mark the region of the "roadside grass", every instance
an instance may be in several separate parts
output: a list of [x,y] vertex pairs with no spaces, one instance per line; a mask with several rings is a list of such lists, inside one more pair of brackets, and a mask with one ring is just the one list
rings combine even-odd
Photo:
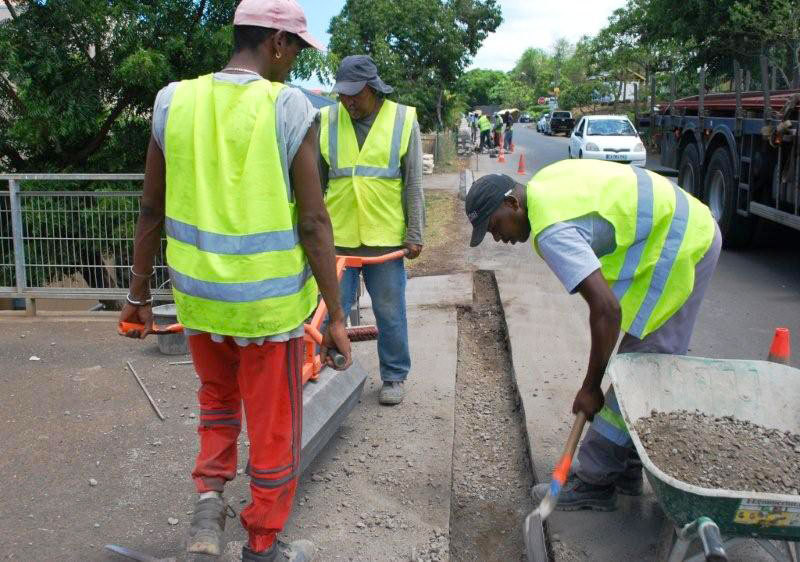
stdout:
[[456,192],[438,190],[428,190],[426,194],[426,214],[425,243],[422,254],[415,260],[407,261],[408,277],[448,274],[457,271],[463,271],[465,262],[464,257],[468,241],[466,226],[466,219],[463,215],[462,204]]

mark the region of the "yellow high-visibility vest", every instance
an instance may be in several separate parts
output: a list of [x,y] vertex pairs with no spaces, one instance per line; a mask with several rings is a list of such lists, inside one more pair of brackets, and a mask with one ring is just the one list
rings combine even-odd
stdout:
[[478,121],[478,126],[481,132],[487,131],[491,129],[492,127],[490,120],[488,119],[486,115],[481,115],[481,116]]
[[329,179],[325,199],[333,226],[335,244],[340,247],[353,248],[361,246],[400,246],[405,242],[406,225],[402,199],[403,183],[400,162],[407,152],[416,113],[416,109],[385,100],[360,151],[355,130],[348,113],[341,103],[321,109],[320,152],[329,168]]
[[276,132],[276,98],[284,85],[258,79],[245,85],[214,80],[211,74],[179,83],[171,102],[165,132],[167,259],[179,321],[187,328],[230,336],[257,337],[273,335],[297,329],[316,307],[317,287],[298,236],[297,210],[290,187],[287,164],[282,162]]
[[640,339],[662,326],[686,301],[693,290],[695,267],[709,249],[715,234],[715,222],[707,206],[662,176],[636,167],[596,160],[564,160],[543,169],[533,177],[527,187],[527,203],[532,239],[535,249],[537,236],[549,226],[597,212],[615,228],[616,249],[610,254],[600,257],[601,273],[608,282],[620,303],[622,311],[622,329]]

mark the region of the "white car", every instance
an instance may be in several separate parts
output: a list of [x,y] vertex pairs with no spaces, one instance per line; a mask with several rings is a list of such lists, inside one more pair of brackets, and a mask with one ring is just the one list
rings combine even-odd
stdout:
[[646,151],[644,145],[635,128],[626,116],[604,115],[584,116],[576,126],[571,135],[568,151],[570,158],[583,158],[613,161],[644,167],[646,163]]
[[550,115],[549,113],[545,113],[539,120],[537,124],[537,131],[541,133],[545,133],[546,132],[549,119]]

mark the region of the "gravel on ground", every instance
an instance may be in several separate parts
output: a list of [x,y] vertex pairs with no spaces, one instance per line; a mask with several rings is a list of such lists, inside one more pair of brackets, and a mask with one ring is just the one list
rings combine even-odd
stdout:
[[450,553],[452,561],[504,561],[521,560],[523,555],[522,522],[532,508],[528,493],[532,478],[519,403],[512,377],[505,322],[493,273],[484,271],[475,272],[473,309],[459,311],[458,362],[456,380],[455,428],[450,526]]
[[655,465],[668,474],[687,483],[709,488],[797,495],[800,488],[800,435],[764,427],[728,416],[720,418],[697,412],[679,410],[671,412],[651,412],[651,416],[637,420],[635,427],[650,458]]

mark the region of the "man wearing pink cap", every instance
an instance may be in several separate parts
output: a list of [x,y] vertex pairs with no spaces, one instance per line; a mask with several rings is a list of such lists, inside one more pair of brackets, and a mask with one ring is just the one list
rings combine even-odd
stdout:
[[322,356],[327,358],[327,348],[338,348],[350,366],[350,351],[339,294],[331,222],[324,205],[317,161],[318,113],[300,90],[283,86],[297,54],[305,47],[323,48],[307,31],[305,15],[295,0],[242,0],[236,11],[234,22],[234,52],[227,66],[214,74],[170,84],[159,92],[155,103],[128,304],[121,313],[121,321],[145,324],[145,332],[128,334],[144,338],[152,328],[150,280],[163,224],[168,238],[167,258],[179,321],[184,325],[201,388],[198,393],[200,449],[192,475],[199,497],[194,510],[187,551],[211,555],[221,555],[226,513],[232,511],[222,497],[225,484],[237,475],[237,445],[244,408],[250,445],[248,467],[252,500],[239,517],[249,536],[242,553],[242,560],[268,562],[312,560],[314,546],[305,539],[286,544],[277,539],[290,514],[298,477],[302,426],[302,324],[317,305],[317,286],[333,315],[322,346]]

